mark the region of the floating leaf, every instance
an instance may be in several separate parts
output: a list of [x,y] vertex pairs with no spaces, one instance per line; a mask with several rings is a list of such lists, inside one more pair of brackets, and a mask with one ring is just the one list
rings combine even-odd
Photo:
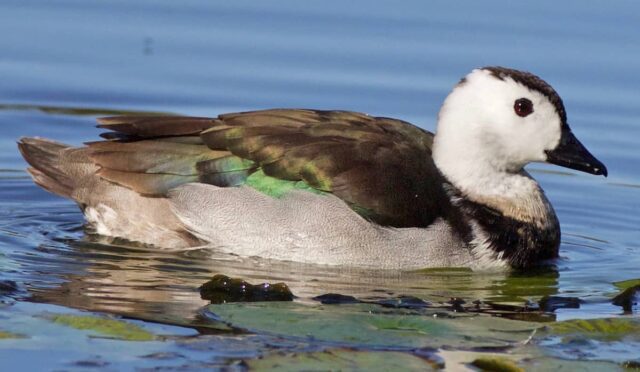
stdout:
[[110,336],[118,339],[132,341],[147,341],[154,340],[155,336],[142,328],[130,323],[113,319],[89,316],[82,316],[63,314],[59,314],[49,317],[53,322],[81,330],[90,330],[102,335]]
[[550,326],[552,333],[560,335],[574,334],[581,335],[591,338],[597,338],[611,340],[618,340],[628,336],[633,336],[638,337],[640,334],[640,319],[620,318],[607,318],[605,319],[578,319],[565,321],[556,323]]
[[258,332],[266,332],[280,335],[306,338],[310,337],[316,340],[353,344],[357,346],[416,347],[439,347],[443,345],[466,347],[505,347],[526,339],[537,324],[513,321],[482,315],[467,315],[447,317],[421,314],[409,315],[405,309],[389,309],[370,304],[320,305],[313,306],[282,302],[260,303],[245,303],[212,305],[207,308],[213,313],[215,318],[236,327]]
[[590,360],[589,361],[554,358],[546,356],[541,357],[527,358],[519,362],[527,372],[534,372],[538,371],[542,372],[553,371],[570,371],[591,372],[614,371],[620,370],[619,364],[613,362]]

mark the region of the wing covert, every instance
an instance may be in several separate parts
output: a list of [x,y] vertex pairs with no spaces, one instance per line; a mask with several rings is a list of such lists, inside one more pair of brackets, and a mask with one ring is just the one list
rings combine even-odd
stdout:
[[319,191],[332,193],[343,200],[364,217],[383,225],[398,227],[414,227],[427,226],[443,213],[444,201],[449,201],[441,185],[444,181],[431,158],[433,134],[401,120],[371,116],[357,112],[286,109],[274,109],[221,115],[217,118],[199,118],[172,116],[117,117],[100,119],[100,127],[113,131],[104,136],[113,140],[93,143],[93,161],[102,167],[99,174],[112,181],[150,195],[162,195],[169,189],[187,182],[202,182],[225,186],[241,185],[253,173],[260,170],[267,176],[286,181],[303,182]]
[[267,110],[263,111],[223,115],[219,117],[220,123],[202,132],[201,137],[204,143],[213,150],[226,149],[235,155],[255,162],[268,176],[291,181],[303,181],[313,188],[332,193],[345,201],[360,214],[378,223],[397,227],[426,226],[443,213],[441,202],[448,199],[441,187],[443,180],[431,158],[433,134],[400,120],[378,117],[345,111],[283,110]]

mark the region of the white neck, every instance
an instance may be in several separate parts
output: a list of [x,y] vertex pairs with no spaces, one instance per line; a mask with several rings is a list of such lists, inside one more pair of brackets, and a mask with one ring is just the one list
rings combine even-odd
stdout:
[[488,159],[481,154],[467,148],[453,153],[436,135],[434,142],[433,157],[438,168],[453,185],[466,195],[481,198],[498,198],[515,199],[524,197],[538,190],[537,183],[521,169],[509,169],[497,159]]
[[459,190],[465,198],[491,207],[510,217],[523,221],[543,221],[554,212],[536,181],[530,177],[522,167],[504,162],[502,157],[484,151],[482,140],[469,131],[446,131],[447,126],[439,125],[434,141],[433,150],[433,159],[440,172]]

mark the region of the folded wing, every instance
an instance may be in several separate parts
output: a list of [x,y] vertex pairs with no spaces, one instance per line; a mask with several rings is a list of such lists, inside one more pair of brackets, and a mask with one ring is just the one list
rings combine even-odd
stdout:
[[100,167],[99,176],[147,195],[163,196],[167,191],[184,183],[199,182],[225,187],[248,184],[255,178],[272,179],[276,185],[301,184],[317,192],[334,194],[366,218],[383,225],[398,227],[426,227],[442,214],[448,199],[442,188],[443,179],[431,159],[432,134],[404,121],[345,111],[290,110],[282,109],[227,114],[214,118],[201,118],[170,116],[127,116],[100,119],[100,127],[111,131],[103,135],[107,141],[89,143],[91,158]]

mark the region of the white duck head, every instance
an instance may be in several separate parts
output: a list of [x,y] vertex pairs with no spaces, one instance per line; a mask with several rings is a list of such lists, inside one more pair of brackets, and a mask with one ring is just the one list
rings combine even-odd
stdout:
[[524,166],[531,162],[546,162],[598,175],[607,175],[606,167],[592,155],[575,137],[568,126],[564,106],[560,97],[550,85],[535,75],[525,72],[499,67],[487,67],[474,70],[459,82],[446,99],[440,111],[433,152],[434,160],[441,171],[453,184],[471,194],[504,193],[509,194],[509,188],[514,186],[513,181],[523,177],[509,177],[520,174]]

